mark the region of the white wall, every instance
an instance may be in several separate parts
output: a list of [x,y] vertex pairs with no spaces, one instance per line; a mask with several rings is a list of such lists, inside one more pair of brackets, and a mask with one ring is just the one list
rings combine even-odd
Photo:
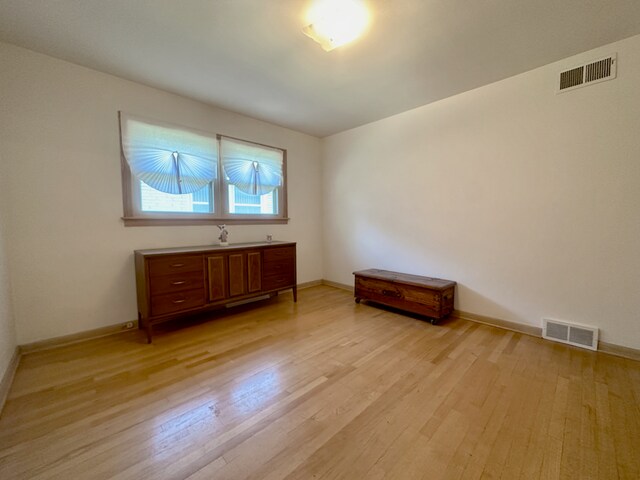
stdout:
[[[326,138],[323,145],[324,223],[325,232],[324,278],[351,285],[353,270],[376,267],[451,279],[458,282],[456,309],[538,326],[544,316],[600,326],[603,341],[640,349],[640,55],[640,35],[609,46],[392,117]],[[618,51],[618,79],[555,95],[555,87],[559,70]]]
[[288,150],[288,197],[290,224],[277,226],[230,226],[230,242],[261,240],[270,232],[275,239],[298,241],[298,282],[304,282],[320,279],[322,275],[320,153],[319,139],[148,87],[5,44],[0,44],[0,139],[9,176],[7,193],[12,207],[7,220],[7,239],[18,341],[22,344],[132,320],[137,317],[132,250],[142,248],[211,244],[217,241],[218,229],[214,226],[172,227],[123,227],[117,111],[122,110],[130,113],[282,147]]
[[7,208],[7,199],[5,195],[6,189],[4,166],[4,160],[2,152],[0,150],[0,380],[2,379],[14,353],[16,348],[16,334],[12,306],[9,275],[8,268],[8,259],[5,246],[5,239],[6,229],[4,221]]

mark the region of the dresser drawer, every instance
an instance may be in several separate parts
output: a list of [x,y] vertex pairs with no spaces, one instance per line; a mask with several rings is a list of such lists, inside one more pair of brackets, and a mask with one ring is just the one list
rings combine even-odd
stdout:
[[168,314],[199,307],[205,305],[205,291],[203,287],[199,289],[154,296],[151,297],[151,314],[155,316]]
[[151,295],[156,295],[195,289],[204,287],[204,276],[202,271],[194,271],[192,272],[185,272],[168,275],[153,277],[153,281],[150,282],[150,291]]
[[203,257],[199,255],[195,256],[176,255],[149,259],[149,275],[152,277],[160,276],[177,273],[190,272],[200,271],[202,275],[204,274]]
[[282,247],[278,248],[271,248],[265,249],[263,253],[264,263],[267,264],[278,263],[284,261],[289,260],[293,263],[295,259],[295,247]]
[[292,286],[294,285],[294,272],[289,272],[291,273],[287,273],[268,275],[263,276],[263,290],[270,290]]
[[292,274],[295,270],[295,264],[293,258],[287,258],[277,262],[272,261],[264,262],[263,267],[263,271],[265,276],[276,275],[288,274]]

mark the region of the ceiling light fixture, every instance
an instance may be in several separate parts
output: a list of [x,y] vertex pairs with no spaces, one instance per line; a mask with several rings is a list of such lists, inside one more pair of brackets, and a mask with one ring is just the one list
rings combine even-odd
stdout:
[[363,33],[369,22],[369,14],[363,0],[317,0],[309,10],[307,18],[310,23],[303,28],[303,33],[321,45],[325,51],[329,51],[353,41]]

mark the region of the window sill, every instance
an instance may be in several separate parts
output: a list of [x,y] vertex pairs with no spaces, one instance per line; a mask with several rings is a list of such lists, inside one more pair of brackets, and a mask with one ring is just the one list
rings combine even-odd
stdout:
[[260,225],[287,224],[290,218],[272,217],[265,218],[263,217],[254,217],[248,216],[245,218],[219,218],[192,216],[164,216],[122,217],[125,227],[136,226],[174,226],[213,225],[225,224],[226,225]]

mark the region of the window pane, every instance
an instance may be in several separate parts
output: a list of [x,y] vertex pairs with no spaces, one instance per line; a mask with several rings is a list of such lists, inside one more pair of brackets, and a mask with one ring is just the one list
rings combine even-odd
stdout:
[[211,184],[193,193],[187,194],[173,194],[161,192],[140,181],[140,201],[142,212],[166,212],[187,213],[191,212],[200,213],[208,213],[213,211],[213,202],[211,192]]
[[249,195],[235,188],[234,185],[228,185],[228,195],[229,213],[234,214],[267,215],[274,215],[278,213],[277,202],[277,189],[263,195]]

